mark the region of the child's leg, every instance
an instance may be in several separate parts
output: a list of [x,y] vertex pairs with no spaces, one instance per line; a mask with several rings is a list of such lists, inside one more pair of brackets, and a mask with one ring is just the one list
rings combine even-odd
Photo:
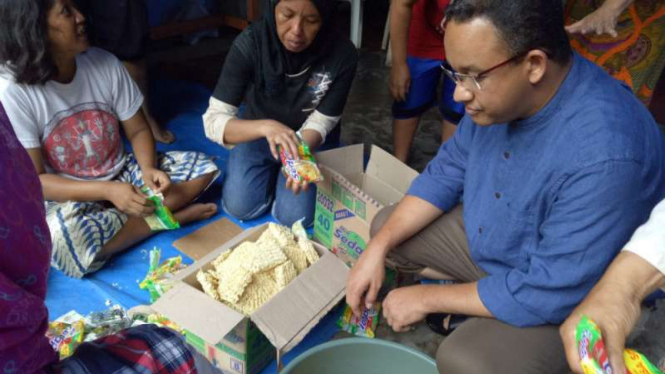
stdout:
[[405,101],[401,102],[395,102],[393,106],[393,138],[394,156],[403,162],[407,161],[410,149],[421,115],[435,104],[437,96],[437,88],[441,72],[439,60],[423,59],[411,57],[407,57],[407,62],[411,75],[411,84]]

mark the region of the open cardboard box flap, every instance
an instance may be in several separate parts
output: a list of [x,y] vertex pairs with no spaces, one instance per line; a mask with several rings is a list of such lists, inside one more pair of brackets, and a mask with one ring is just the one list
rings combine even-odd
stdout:
[[[285,352],[295,346],[316,324],[329,311],[344,297],[346,281],[349,270],[344,263],[318,243],[313,243],[321,258],[302,273],[284,289],[249,317],[274,346],[279,350]],[[153,309],[169,318],[184,328],[213,344],[220,342],[245,316],[202,292],[195,275],[201,269],[206,270],[211,267],[210,262],[216,258],[223,252],[233,248],[243,241],[256,241],[267,227],[266,224],[244,232],[182,271],[177,275],[178,285],[169,291],[153,304]]]
[[[400,192],[402,195],[406,193],[412,182],[419,174],[415,171],[378,146],[372,145],[370,154],[370,158],[365,172],[367,176],[382,181],[385,185],[390,186]],[[387,202],[387,204],[391,204],[395,202]]]
[[315,155],[318,163],[327,167],[346,177],[353,174],[361,174],[364,172],[363,159],[364,145],[362,144],[353,145],[321,152]]

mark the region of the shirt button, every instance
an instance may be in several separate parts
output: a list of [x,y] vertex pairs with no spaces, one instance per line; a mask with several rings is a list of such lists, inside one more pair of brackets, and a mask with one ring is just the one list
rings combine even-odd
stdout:
[[481,228],[480,226],[478,230],[479,234],[482,234],[483,230],[482,226]]
[[502,195],[501,194],[500,192],[496,192],[495,195],[496,199],[500,199]]
[[505,153],[504,151],[504,157],[505,159],[509,159],[510,157],[510,153],[506,151]]

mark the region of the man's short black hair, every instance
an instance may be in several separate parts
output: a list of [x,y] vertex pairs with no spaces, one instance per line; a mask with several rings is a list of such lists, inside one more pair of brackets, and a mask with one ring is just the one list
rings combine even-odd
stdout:
[[564,28],[563,5],[561,0],[456,0],[446,9],[446,17],[448,22],[452,21],[462,23],[478,18],[486,18],[497,28],[500,38],[505,42],[513,57],[531,51],[529,50],[540,49],[547,53],[550,59],[560,64],[564,64],[568,62],[573,54],[568,37]]

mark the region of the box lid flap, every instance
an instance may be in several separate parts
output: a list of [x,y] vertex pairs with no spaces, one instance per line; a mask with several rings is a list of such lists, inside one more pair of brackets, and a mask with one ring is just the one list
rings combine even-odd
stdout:
[[286,352],[302,340],[305,336],[327,312],[333,308],[339,300],[344,297],[346,282],[349,270],[346,265],[330,252],[324,249],[323,256],[313,265],[302,273],[283,290],[250,316],[252,320],[274,346],[281,351]]
[[182,327],[197,335],[206,341],[214,344],[220,341],[242,320],[244,316],[185,283],[179,282],[170,290],[159,298],[151,307],[156,311],[162,314]]
[[363,156],[364,148],[363,144],[353,145],[321,152],[315,155],[317,162],[345,176],[351,174],[363,172]]
[[405,195],[413,180],[420,174],[409,167],[381,148],[373,145],[371,148],[370,159],[366,170],[366,174],[374,178],[378,179],[391,186],[398,191]]

